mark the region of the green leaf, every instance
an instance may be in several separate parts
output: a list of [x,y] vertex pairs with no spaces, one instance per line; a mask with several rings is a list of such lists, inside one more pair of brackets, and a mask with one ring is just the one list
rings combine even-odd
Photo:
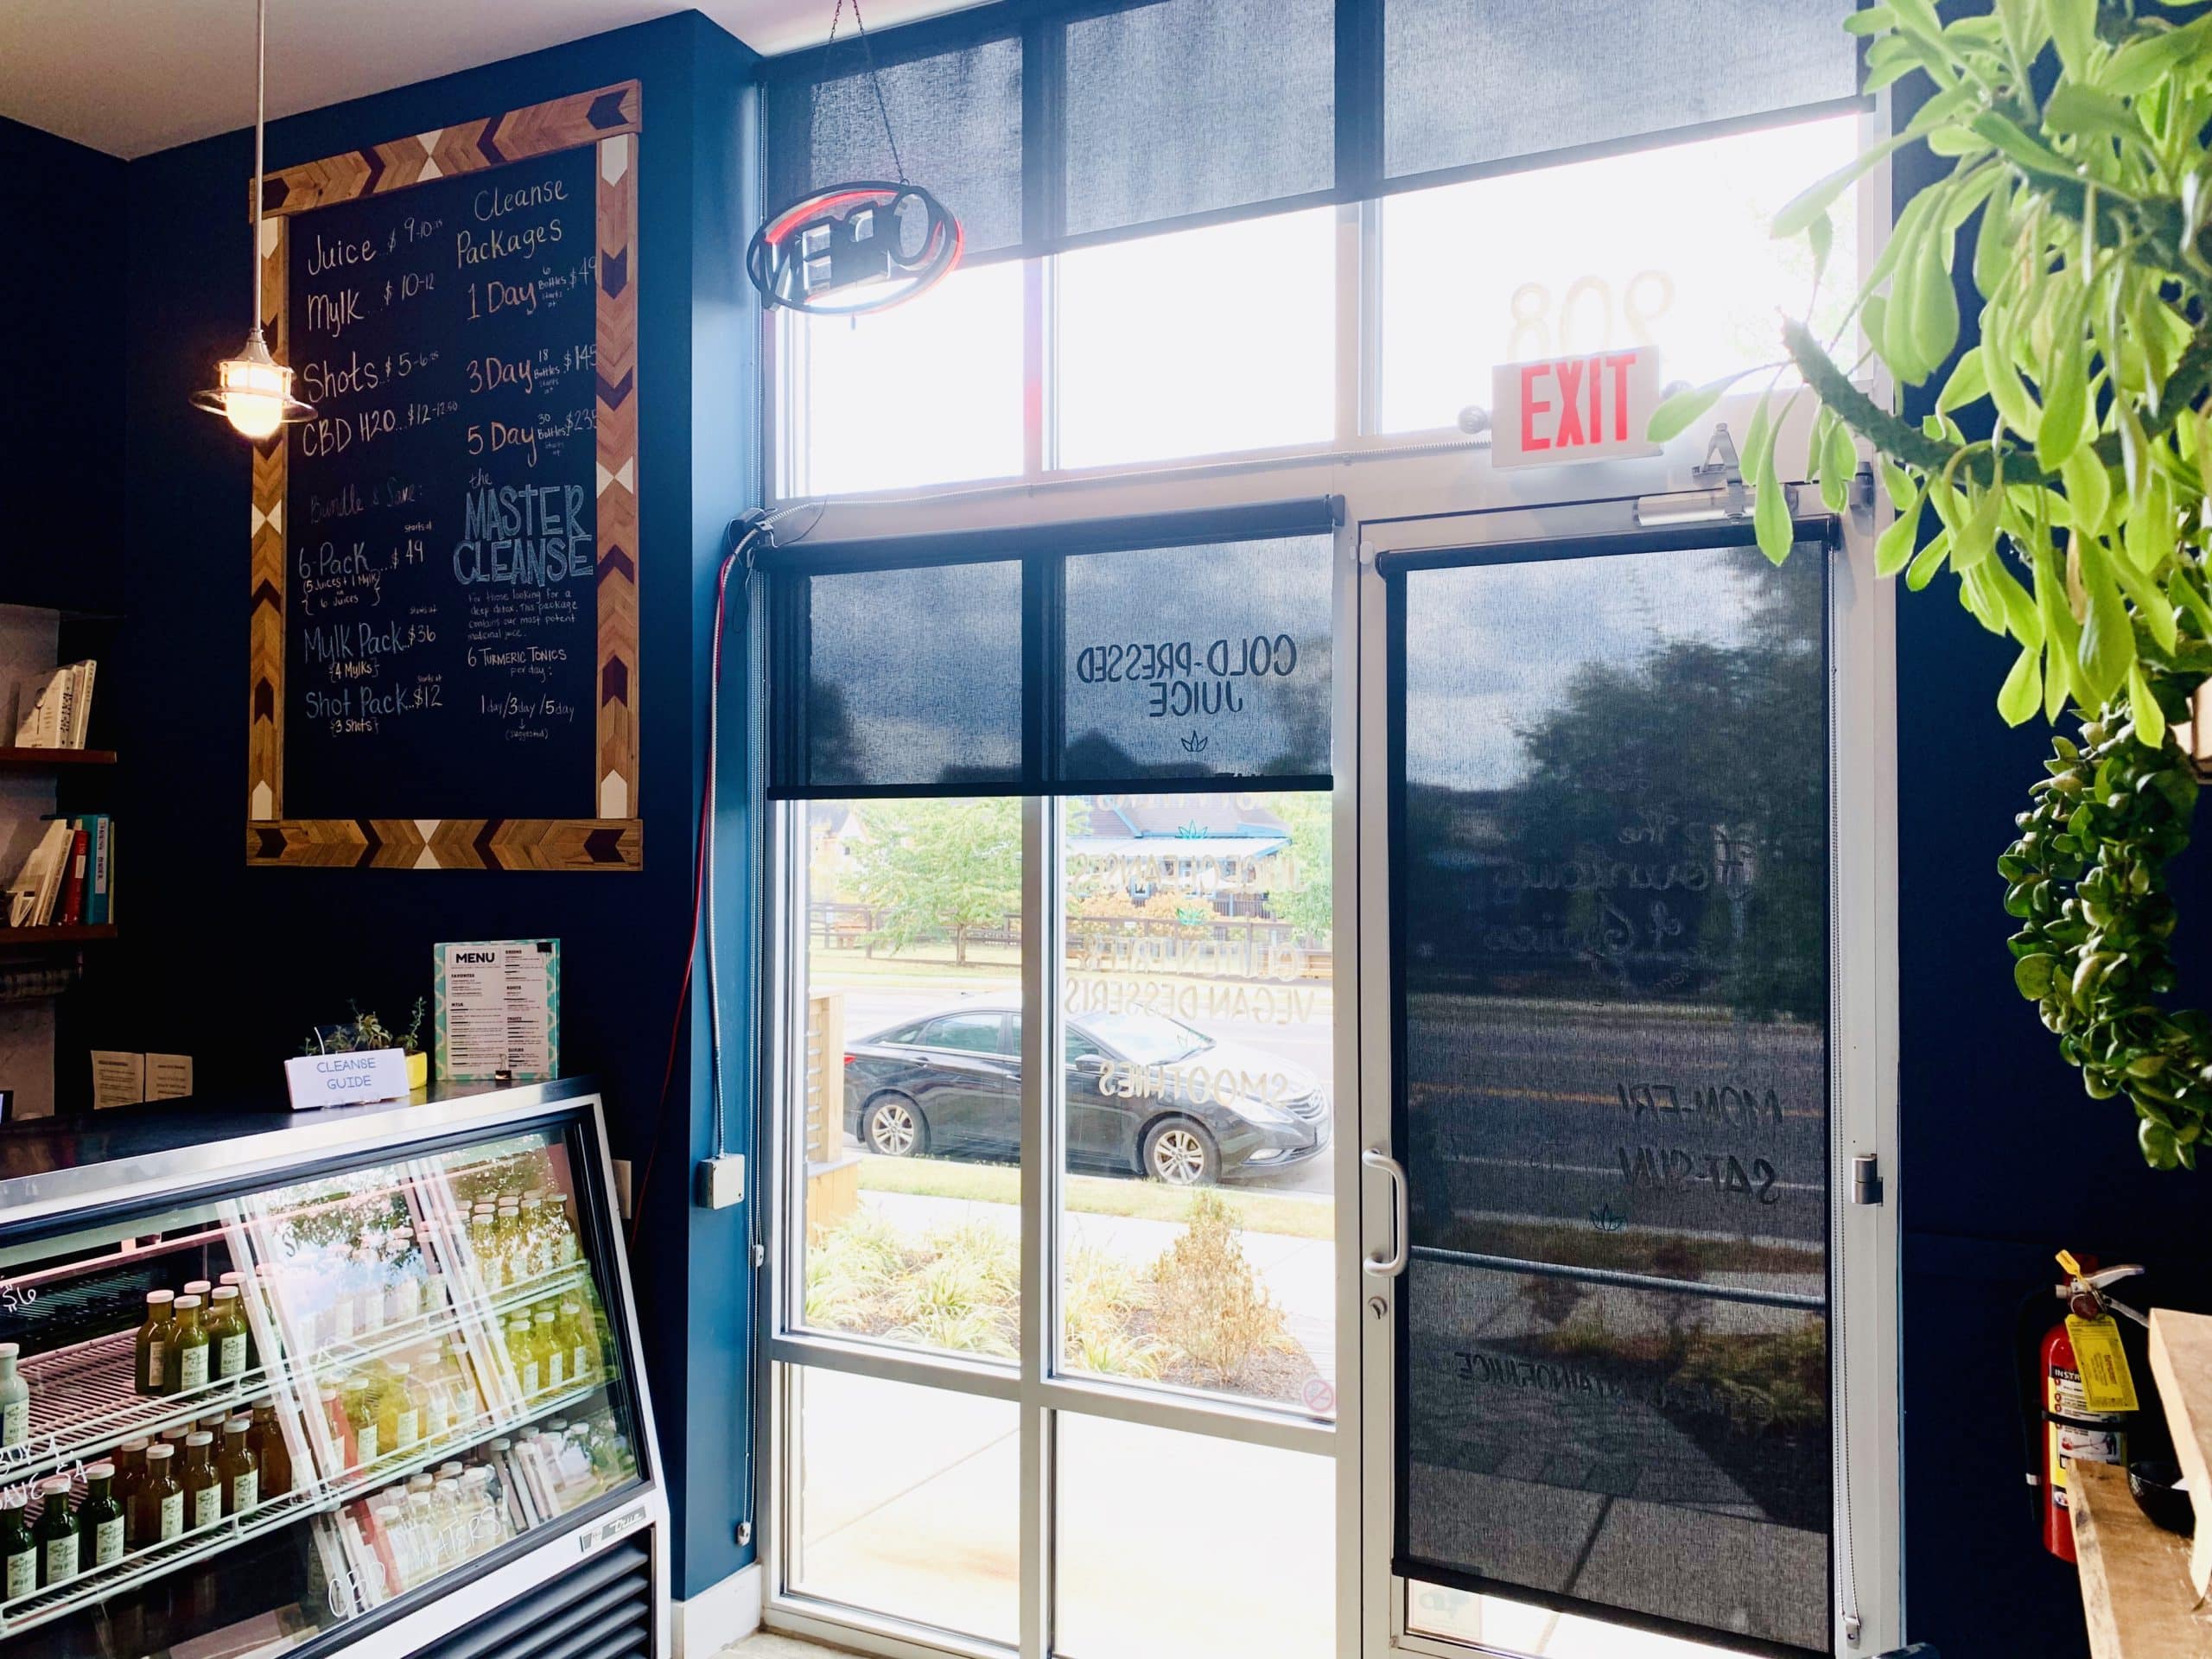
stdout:
[[1970,404],[1989,394],[1989,381],[1984,347],[1978,344],[1961,355],[1937,397],[1935,409],[1941,415]]
[[1988,395],[2007,427],[2031,442],[2037,432],[2042,411],[2031,397],[2017,370],[2008,336],[1992,323],[1997,314],[1994,307],[1985,312],[1983,344],[1980,347]]
[[2059,468],[2065,487],[2071,524],[2082,534],[2094,536],[2101,533],[2112,505],[2110,475],[2091,450],[2078,447],[2065,459]]
[[2139,37],[2118,50],[2100,79],[2110,92],[2126,98],[2147,92],[2160,79],[2201,52],[2212,50],[2212,32],[2207,32],[2212,18],[2202,18],[2171,31]]
[[2039,1001],[2050,994],[2055,975],[2060,969],[2059,958],[2046,953],[2038,953],[2018,958],[2013,966],[2016,985],[2022,995],[2031,1001]]
[[1960,309],[1949,269],[1951,238],[1935,228],[1923,238],[1912,278],[1916,292],[1910,311],[1916,359],[1921,372],[1914,379],[1924,379],[1949,356],[1959,338]]
[[1822,280],[1833,245],[1834,225],[1827,213],[1824,212],[1814,219],[1808,230],[1808,239],[1814,263],[1814,279],[1816,285]]
[[2082,84],[2069,81],[2056,87],[2044,108],[2044,127],[2049,130],[2079,135],[2117,137],[2146,149],[2152,148],[2150,138],[2133,111],[2118,99]]
[[2044,8],[2063,67],[2068,76],[2078,79],[2087,76],[2089,60],[2094,44],[2097,0],[2044,0]]
[[2049,650],[2045,677],[2045,712],[2048,718],[2056,719],[2063,708],[2075,679],[2072,665],[2078,651],[2080,627],[2071,611],[2063,571],[2056,551],[2046,543],[2038,543],[2034,550],[2035,595]]
[[2053,345],[2049,378],[2044,387],[2043,413],[2037,429],[2036,448],[2037,461],[2045,473],[2056,472],[2084,441],[2083,429],[2088,406],[2087,346],[2081,334],[2079,304],[2062,300],[2052,324]]
[[2161,649],[2170,653],[2177,648],[2178,638],[2175,609],[2163,592],[2137,567],[2133,558],[2124,554],[2109,561],[2115,581]]
[[1890,525],[1883,531],[1876,543],[1876,571],[1878,577],[1893,576],[1912,562],[1925,494],[1916,490],[1907,507],[1899,510]]
[[1846,19],[1841,27],[1847,32],[1860,35],[1876,35],[1894,27],[1895,16],[1891,8],[1886,5],[1875,5],[1856,12]]
[[2072,546],[2088,604],[2075,657],[2082,673],[2082,684],[2098,704],[2110,701],[2120,690],[2136,659],[2134,634],[2125,604],[2113,575],[2109,558],[2102,544],[2093,537],[2076,535]]
[[1848,508],[1852,481],[1858,470],[1858,456],[1849,429],[1840,418],[1831,423],[1821,463],[1820,477],[1823,504],[1833,513],[1841,514]]
[[1680,435],[1715,406],[1726,386],[1718,384],[1683,390],[1666,398],[1654,410],[1648,423],[1646,437],[1649,442],[1666,443]]
[[1779,566],[1789,557],[1794,538],[1790,508],[1778,480],[1775,453],[1777,435],[1770,427],[1755,465],[1753,519],[1758,547],[1772,564]]
[[2128,676],[2129,697],[2136,737],[2146,747],[2158,750],[2164,746],[2166,727],[2164,713],[2145,679],[2139,659],[2131,665]]
[[1778,210],[1772,223],[1770,235],[1777,240],[1803,233],[1827,212],[1857,179],[1892,152],[1918,135],[1910,130],[1896,135],[1854,157],[1849,163],[1834,171],[1805,189]]
[[1893,508],[1901,512],[1910,505],[1916,511],[1920,491],[1910,474],[1888,456],[1877,454],[1877,464],[1888,497]]
[[2076,175],[2069,164],[2007,118],[1993,111],[1983,111],[1969,124],[1976,133],[1989,141],[2000,152],[2028,170],[2074,181]]
[[[2018,727],[2036,714],[2043,697],[2040,646],[2023,649],[2001,687],[1997,700],[1997,709],[2009,727]],[[2025,993],[2039,998],[2041,991]]]
[[1923,590],[1942,566],[1949,550],[1950,531],[1947,529],[1938,531],[1922,548],[1907,569],[1905,579],[1908,588],[1914,592]]
[[[1986,297],[1997,295],[2008,264],[2016,257],[2012,214],[2012,180],[2007,176],[2001,177],[1985,207],[1977,237],[1972,273],[1977,290]],[[1987,339],[1987,315],[1984,321],[1984,338]]]

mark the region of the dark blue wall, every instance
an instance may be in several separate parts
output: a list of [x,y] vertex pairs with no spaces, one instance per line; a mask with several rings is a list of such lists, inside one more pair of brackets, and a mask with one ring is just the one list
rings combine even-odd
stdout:
[[123,304],[127,230],[123,162],[0,117],[0,222],[8,226],[9,252],[0,264],[0,493],[7,503],[7,532],[0,537],[0,601],[91,606],[115,582],[124,535],[114,482],[123,425],[122,381],[126,356]]
[[[249,323],[248,133],[232,134],[131,162],[113,211],[129,227],[127,277],[111,338],[126,342],[123,435],[83,498],[126,523],[120,598],[130,616],[101,680],[127,751],[118,782],[118,913],[126,938],[100,996],[94,1045],[194,1053],[202,1094],[266,1090],[309,1024],[343,1014],[348,997],[394,1016],[430,986],[431,945],[438,939],[557,935],[563,944],[563,1066],[604,1080],[614,1148],[646,1181],[633,1267],[677,1532],[677,1593],[690,1594],[736,1568],[738,1400],[744,1385],[744,1213],[692,1210],[690,1164],[709,1141],[703,1000],[678,1004],[688,944],[702,762],[709,569],[728,518],[754,499],[752,315],[734,270],[749,205],[738,169],[751,54],[693,12],[278,122],[268,134],[273,168],[633,77],[642,82],[639,331],[643,872],[606,875],[253,869],[245,868],[248,446],[187,400]],[[737,1063],[729,1084],[734,1122],[747,1119],[747,1067]],[[661,1105],[672,1036],[678,1076]]]
[[[2058,1248],[2152,1266],[2155,1277],[2121,1295],[2137,1305],[2204,1306],[2212,1265],[2212,1172],[2158,1173],[2136,1151],[2133,1110],[2122,1101],[2092,1101],[2012,982],[2002,881],[1993,868],[2048,753],[2050,729],[2040,718],[2009,732],[1993,709],[1994,692],[2016,653],[1962,611],[1948,574],[1923,594],[1898,594],[1900,1081],[1906,1600],[1909,1633],[1955,1659],[2018,1654],[2063,1659],[2088,1653],[2075,1571],[2043,1551],[2029,1499],[2016,1390],[2016,1324],[2038,1338],[2061,1312],[2046,1293],[2022,1321],[2020,1300],[2056,1281]],[[2177,861],[2175,891],[2185,918],[2177,942],[2184,1002],[2212,1002],[2212,956],[2201,943],[2212,931],[2212,864],[2196,849]],[[1936,170],[1917,145],[1899,158],[1896,206]],[[1977,312],[1963,247],[1957,262],[1968,347]],[[1926,391],[1906,400],[1916,419],[1933,401]]]

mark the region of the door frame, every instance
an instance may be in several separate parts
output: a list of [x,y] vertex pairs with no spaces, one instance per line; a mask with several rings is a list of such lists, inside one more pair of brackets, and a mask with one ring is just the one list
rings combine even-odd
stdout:
[[[1832,973],[1830,1020],[1831,1392],[1835,1469],[1832,1646],[1838,1656],[1873,1656],[1904,1642],[1898,1375],[1897,1062],[1897,808],[1894,585],[1874,577],[1873,542],[1889,515],[1863,487],[1840,521],[1830,596]],[[1357,792],[1380,812],[1389,798],[1389,667],[1385,582],[1375,565],[1379,554],[1578,538],[1637,530],[1634,494],[1464,511],[1374,516],[1357,522]],[[1408,1653],[1455,1659],[1487,1649],[1408,1632],[1405,1581],[1391,1572],[1395,1519],[1396,1280],[1367,1276],[1354,1259],[1346,1267],[1364,1281],[1346,1328],[1359,1331],[1361,1501],[1359,1589],[1361,1659]],[[1380,827],[1359,842],[1357,918],[1359,959],[1360,1147],[1392,1154],[1393,1013],[1389,839]],[[1392,1205],[1372,1176],[1361,1186],[1364,1250],[1394,1251]],[[1654,462],[1605,471],[1603,485],[1660,495],[1690,482]],[[1849,1160],[1872,1153],[1888,1185],[1885,1204],[1850,1202]],[[1786,420],[1777,453],[1803,455],[1810,416]],[[1744,431],[1750,399],[1724,404],[1715,418]]]

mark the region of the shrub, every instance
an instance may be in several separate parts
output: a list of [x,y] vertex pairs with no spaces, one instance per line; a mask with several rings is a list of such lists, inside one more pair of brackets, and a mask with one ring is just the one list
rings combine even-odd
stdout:
[[1267,1352],[1287,1351],[1292,1344],[1281,1312],[1268,1296],[1242,1251],[1232,1212],[1218,1193],[1202,1190],[1192,1197],[1185,1233],[1154,1262],[1149,1273],[1153,1293],[1153,1331],[1166,1351],[1224,1386],[1236,1384],[1249,1365]]

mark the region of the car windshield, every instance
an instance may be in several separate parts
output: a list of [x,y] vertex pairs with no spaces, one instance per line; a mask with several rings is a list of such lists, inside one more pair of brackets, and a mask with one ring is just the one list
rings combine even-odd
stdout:
[[1179,1060],[1212,1046],[1213,1039],[1173,1020],[1139,1010],[1086,1016],[1084,1023],[1091,1036],[1132,1063],[1160,1064]]

